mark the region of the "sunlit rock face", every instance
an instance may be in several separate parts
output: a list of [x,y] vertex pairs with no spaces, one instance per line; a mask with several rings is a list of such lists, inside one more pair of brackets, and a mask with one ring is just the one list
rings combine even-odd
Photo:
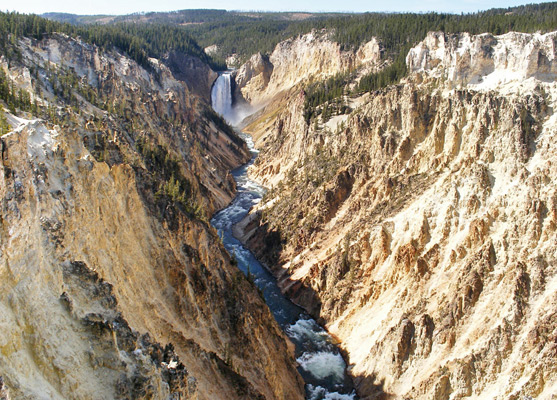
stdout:
[[[234,266],[207,218],[217,209],[222,208],[234,196],[234,182],[228,170],[250,159],[246,147],[229,129],[224,131],[207,104],[196,96],[162,63],[152,60],[157,79],[133,61],[115,52],[108,53],[77,40],[56,34],[40,42],[24,39],[16,44],[23,58],[9,63],[3,58],[0,65],[16,86],[29,91],[40,107],[50,109],[48,119],[37,120],[31,113],[6,114],[14,130],[1,138],[0,193],[2,208],[0,248],[0,397],[63,399],[67,398],[303,399],[303,387],[285,337],[254,288]],[[71,107],[54,91],[52,81],[75,74],[78,83],[72,87],[80,107]],[[89,86],[99,89],[94,94],[83,95]]]
[[237,71],[236,78],[237,85],[235,93],[237,98],[244,99],[253,106],[257,108],[267,103],[273,98],[301,82],[305,82],[311,79],[321,79],[365,65],[370,69],[377,68],[381,63],[381,47],[378,41],[374,39],[355,50],[346,51],[342,49],[340,45],[332,40],[330,33],[314,31],[299,37],[280,42],[268,58],[259,54],[255,54]]
[[508,83],[518,84],[522,80],[526,80],[531,77],[544,82],[553,82],[557,77],[557,64],[555,60],[555,52],[556,40],[554,33],[544,34],[529,34],[513,32],[504,35],[494,36],[490,34],[476,35],[465,34],[453,35],[447,35],[442,32],[430,32],[424,41],[409,51],[407,58],[408,68],[413,72],[425,72],[430,75],[441,76],[454,85],[470,86],[475,89],[497,89]]
[[432,33],[408,53],[407,62],[412,74],[400,84],[352,100],[354,112],[322,124],[308,126],[303,118],[304,93],[297,88],[281,98],[275,114],[262,115],[249,126],[261,151],[251,176],[274,188],[243,225],[242,239],[274,270],[285,292],[325,322],[346,351],[362,398],[454,399],[459,398],[524,398],[551,399],[556,390],[557,286],[557,191],[553,182],[557,172],[557,87],[554,64],[557,34],[451,35]]

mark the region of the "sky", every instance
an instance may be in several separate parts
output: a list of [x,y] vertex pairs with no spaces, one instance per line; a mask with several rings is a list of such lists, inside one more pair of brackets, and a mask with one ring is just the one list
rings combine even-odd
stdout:
[[336,11],[362,12],[371,11],[386,11],[399,12],[403,11],[418,12],[431,11],[461,13],[473,12],[492,8],[507,7],[535,2],[535,0],[401,0],[309,0],[302,1],[298,0],[208,0],[0,0],[0,11],[15,11],[26,13],[64,12],[78,14],[127,14],[136,12],[159,11],[171,11],[185,9],[212,8],[216,9],[262,11],[309,11],[316,12],[325,11],[329,12]]

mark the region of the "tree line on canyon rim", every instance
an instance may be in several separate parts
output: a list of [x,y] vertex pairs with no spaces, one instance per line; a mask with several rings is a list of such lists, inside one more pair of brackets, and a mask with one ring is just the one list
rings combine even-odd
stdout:
[[[316,30],[320,32],[331,32],[331,39],[339,43],[342,49],[354,49],[375,37],[379,38],[382,49],[382,56],[389,64],[382,70],[364,75],[350,91],[346,88],[354,79],[353,71],[340,73],[323,81],[309,83],[306,88],[304,116],[309,125],[319,114],[325,122],[334,114],[342,114],[351,111],[342,100],[345,95],[374,91],[396,83],[407,74],[405,57],[409,49],[425,37],[427,32],[440,30],[448,33],[467,32],[474,34],[485,32],[500,34],[515,30],[523,32],[546,31],[554,29],[557,18],[557,2],[490,10],[471,14],[413,13],[310,14],[301,20],[294,18],[292,13],[245,13],[220,10],[185,10],[167,13],[149,13],[115,17],[107,24],[100,24],[100,17],[53,13],[47,15],[51,20],[39,16],[14,13],[0,13],[0,54],[5,56],[8,62],[20,59],[16,46],[10,46],[20,37],[42,38],[55,32],[76,36],[87,42],[105,49],[115,48],[126,54],[148,70],[152,70],[149,57],[159,58],[168,52],[175,51],[197,57],[216,70],[226,69],[225,57],[235,54],[241,63],[258,51],[268,56],[280,41]],[[109,102],[98,102],[95,91],[72,80],[52,77],[54,92],[76,107],[78,102],[71,95],[73,88],[81,89],[85,98],[104,109],[110,106]],[[37,111],[37,105],[31,102],[28,93],[13,90],[8,79],[3,74],[0,78],[0,97],[12,112],[17,108],[27,111]],[[218,52],[212,56],[206,54],[202,47],[218,45]],[[4,122],[1,129],[4,133],[8,127]],[[63,76],[73,76],[68,69]]]
[[[557,15],[557,3],[554,2],[488,10],[469,14],[427,13],[370,13],[356,14],[334,13],[278,13],[244,12],[217,10],[181,10],[176,12],[135,14],[113,18],[114,23],[133,22],[144,22],[154,24],[175,24],[190,32],[202,47],[217,45],[216,57],[222,59],[235,53],[240,63],[245,62],[254,53],[270,54],[280,41],[307,33],[313,30],[333,32],[332,39],[341,44],[343,49],[353,49],[375,37],[379,38],[386,52],[385,57],[400,53],[401,47],[421,41],[428,31],[439,30],[450,33],[463,32],[477,33],[490,32],[497,35],[513,30],[524,32],[543,31],[554,29]],[[76,16],[63,15],[50,15],[51,18],[78,23],[99,22],[101,15],[98,20]]]
[[[105,25],[106,16],[82,16],[54,13],[44,15],[63,22],[63,29],[77,33],[100,45],[112,44],[125,51],[130,45],[135,48],[135,43],[144,45],[151,56],[159,55],[165,51],[175,50],[197,55],[217,66],[224,67],[224,58],[236,53],[239,63],[245,62],[254,53],[270,54],[280,41],[307,33],[313,30],[333,32],[332,39],[340,44],[343,49],[353,49],[375,37],[379,38],[384,49],[384,56],[393,58],[414,44],[423,39],[428,31],[440,30],[448,33],[467,32],[474,34],[488,32],[499,34],[514,30],[524,32],[545,31],[554,29],[557,16],[557,2],[554,2],[488,10],[469,14],[427,13],[366,13],[362,14],[318,13],[304,13],[302,19],[294,13],[276,13],[242,12],[218,10],[184,10],[173,12],[136,14],[114,17]],[[201,48],[216,45],[219,49],[210,57],[202,54]],[[131,38],[136,38],[134,45]]]
[[[424,38],[428,31],[443,31],[448,33],[467,32],[474,34],[486,32],[500,34],[515,30],[523,32],[547,31],[555,28],[557,17],[557,2],[488,10],[469,14],[423,13],[307,14],[304,20],[293,18],[292,13],[246,13],[217,10],[185,10],[167,13],[134,14],[112,18],[109,24],[101,23],[103,16],[76,16],[53,13],[45,15],[56,20],[42,18],[38,16],[9,13],[0,15],[0,52],[5,53],[9,32],[13,38],[20,36],[31,36],[38,39],[51,32],[61,32],[73,36],[79,36],[86,41],[104,48],[116,47],[143,66],[149,68],[148,57],[160,58],[166,52],[177,51],[198,57],[216,70],[226,69],[225,58],[235,53],[240,64],[257,52],[269,55],[280,41],[316,30],[332,33],[331,39],[339,43],[343,49],[354,49],[375,37],[379,38],[385,59],[391,60],[391,64],[384,70],[376,74],[370,74],[362,79],[358,91],[371,91],[395,83],[406,74],[404,59],[408,49]],[[334,93],[338,86],[344,86],[347,77],[338,77],[333,81],[329,81],[325,89]],[[326,100],[321,90],[312,90],[316,92],[308,102],[322,104]],[[217,45],[218,51],[210,56],[204,52],[202,47]]]
[[[382,48],[382,57],[390,63],[380,71],[364,75],[352,91],[345,89],[354,78],[352,71],[344,72],[323,81],[307,84],[304,115],[308,125],[319,113],[325,121],[332,115],[351,111],[341,100],[344,95],[374,91],[396,83],[407,74],[405,59],[408,50],[426,36],[427,32],[439,30],[449,33],[468,32],[475,34],[485,32],[500,34],[515,30],[523,32],[546,31],[554,29],[557,18],[557,3],[553,2],[485,11],[471,14],[411,13],[310,14],[302,21],[292,18],[292,13],[243,13],[218,10],[186,10],[170,13],[150,13],[140,16],[148,23],[138,23],[138,15],[115,17],[112,23],[102,24],[94,17],[82,17],[65,14],[47,14],[51,19],[15,13],[0,13],[0,52],[8,61],[21,58],[14,46],[10,46],[17,38],[25,36],[40,39],[54,32],[64,33],[70,36],[79,36],[82,40],[106,49],[114,47],[129,56],[145,68],[150,69],[149,57],[159,58],[167,52],[175,51],[198,57],[216,70],[226,69],[224,58],[235,53],[240,61],[244,61],[258,51],[268,56],[279,41],[315,30],[332,33],[331,39],[339,43],[343,49],[354,49],[375,37],[379,38]],[[0,82],[2,88],[0,97],[13,112],[16,107],[29,111],[37,109],[25,93],[13,92],[6,77],[2,75]],[[59,78],[57,88],[63,98],[77,84]],[[209,56],[203,50],[203,46],[218,45],[217,55]],[[88,90],[84,96],[90,100],[95,91]],[[330,102],[325,108],[318,107]]]

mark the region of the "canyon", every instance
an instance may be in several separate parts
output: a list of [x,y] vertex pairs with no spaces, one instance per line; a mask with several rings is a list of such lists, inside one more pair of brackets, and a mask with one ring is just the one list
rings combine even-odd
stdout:
[[[405,49],[405,77],[375,90],[361,90],[361,81],[397,65],[392,46],[378,36],[351,46],[337,41],[335,30],[320,28],[279,40],[273,51],[253,53],[237,70],[215,72],[215,62],[176,47],[159,56],[133,53],[134,43],[121,47],[93,44],[90,38],[57,32],[40,35],[11,34],[0,46],[0,130],[0,198],[2,202],[0,245],[0,399],[275,399],[279,400],[418,399],[555,399],[557,376],[557,190],[553,179],[557,174],[557,33],[453,34],[433,30]],[[339,96],[309,101],[319,88],[331,89],[335,79],[343,81]],[[124,44],[132,30],[113,36]]]

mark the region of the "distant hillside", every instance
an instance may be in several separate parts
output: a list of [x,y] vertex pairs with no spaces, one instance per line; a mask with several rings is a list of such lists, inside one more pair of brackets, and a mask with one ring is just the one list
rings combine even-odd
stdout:
[[270,53],[280,41],[309,32],[314,29],[334,32],[333,39],[345,47],[357,47],[375,37],[379,38],[391,56],[406,52],[410,45],[422,40],[428,31],[439,30],[453,33],[467,31],[473,33],[489,32],[499,34],[514,30],[525,32],[554,30],[557,25],[557,3],[553,2],[500,9],[494,9],[482,12],[468,14],[410,13],[369,13],[331,16],[318,14],[313,18],[299,21],[291,20],[280,20],[222,21],[188,25],[187,28],[202,46],[218,45],[220,57],[237,54],[240,59],[245,59],[257,52]]
[[51,12],[42,14],[41,16],[48,19],[60,22],[73,24],[77,25],[82,24],[92,24],[99,23],[104,24],[114,22],[138,22],[172,24],[186,25],[190,24],[234,22],[277,21],[301,21],[311,19],[319,19],[351,15],[347,13],[321,13],[299,12],[263,12],[241,11],[232,11],[212,9],[192,9],[190,10],[180,10],[168,12],[152,12],[136,13],[125,15],[79,15],[75,14]]
[[112,15],[81,15],[66,13],[51,12],[42,14],[41,16],[47,19],[59,22],[72,24],[75,25],[88,24],[101,23],[105,23],[113,21],[117,17]]

